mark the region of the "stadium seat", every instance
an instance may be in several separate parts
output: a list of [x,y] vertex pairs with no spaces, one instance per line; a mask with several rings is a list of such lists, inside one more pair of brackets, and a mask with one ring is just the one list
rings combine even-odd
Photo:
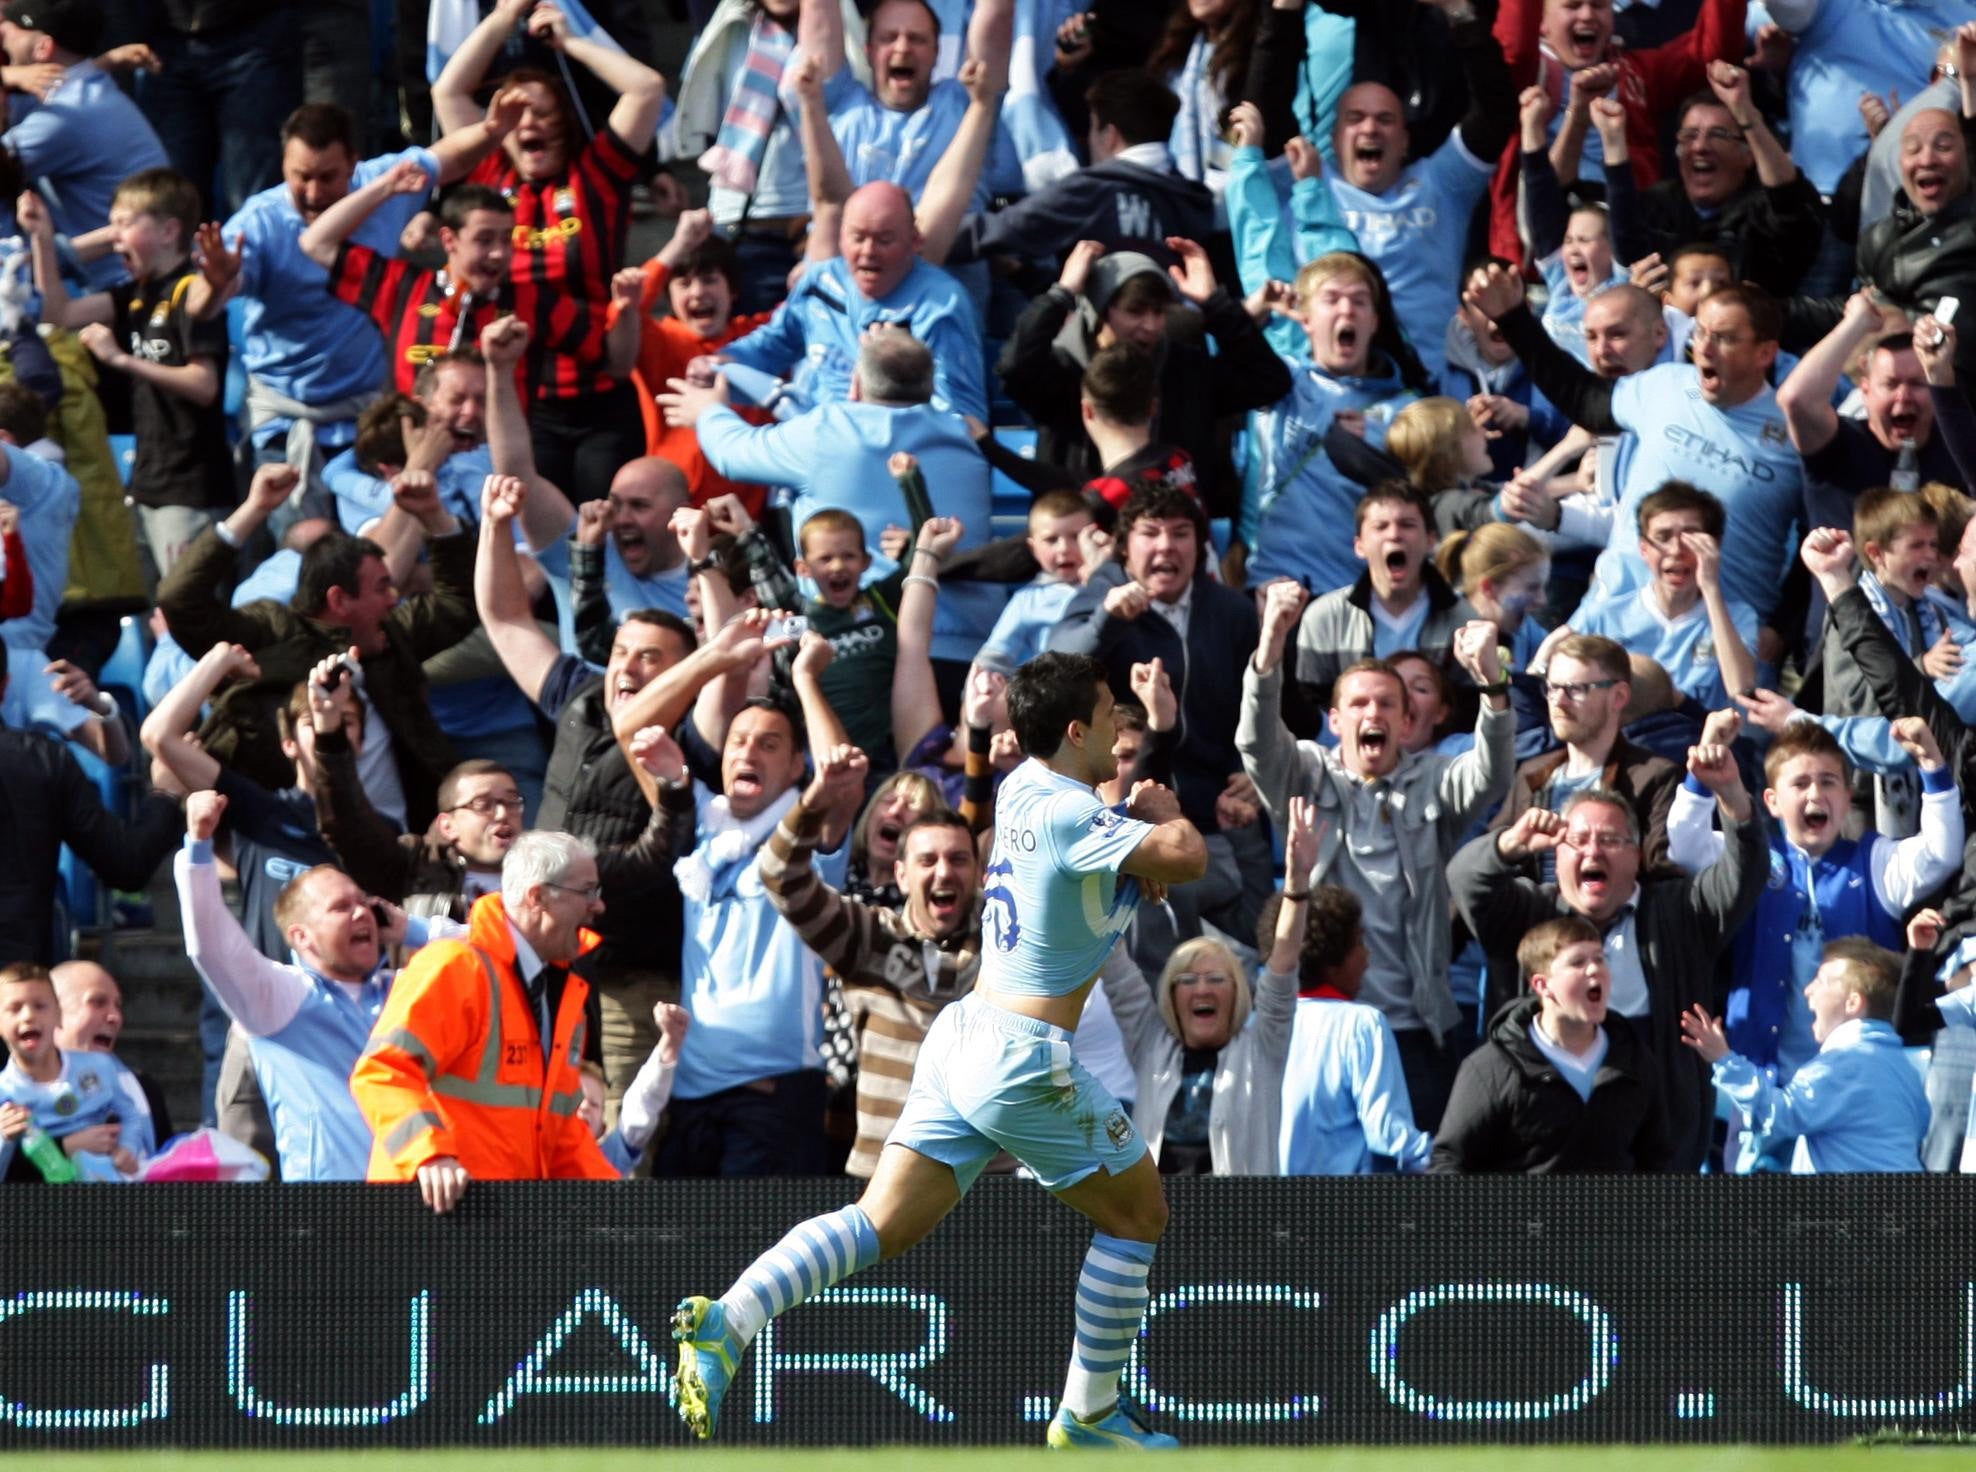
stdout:
[[121,619],[120,636],[116,647],[97,676],[98,688],[111,693],[134,723],[141,724],[150,709],[143,695],[143,676],[154,642],[145,621],[139,617],[127,615]]

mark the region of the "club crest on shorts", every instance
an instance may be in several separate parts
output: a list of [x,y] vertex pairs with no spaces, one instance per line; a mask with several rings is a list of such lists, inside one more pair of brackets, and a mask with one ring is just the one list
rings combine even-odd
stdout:
[[1128,1146],[1133,1137],[1132,1125],[1122,1108],[1115,1108],[1105,1122],[1105,1132],[1114,1150],[1123,1150]]

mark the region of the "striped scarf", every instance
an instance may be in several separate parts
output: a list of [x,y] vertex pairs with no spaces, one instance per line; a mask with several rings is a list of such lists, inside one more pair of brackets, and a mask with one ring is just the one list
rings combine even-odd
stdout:
[[796,46],[796,33],[772,22],[765,14],[758,12],[751,22],[746,55],[713,145],[699,158],[699,165],[718,185],[742,193],[753,193],[766,145],[780,113],[779,88],[784,70]]

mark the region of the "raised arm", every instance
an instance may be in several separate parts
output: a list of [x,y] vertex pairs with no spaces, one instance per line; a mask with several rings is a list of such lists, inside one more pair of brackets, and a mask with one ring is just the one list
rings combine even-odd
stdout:
[[1285,826],[1285,863],[1281,905],[1270,950],[1264,960],[1268,972],[1296,977],[1300,971],[1302,949],[1308,924],[1311,878],[1318,851],[1318,825],[1316,804],[1301,797],[1290,798]]
[[653,142],[665,99],[665,85],[661,74],[632,57],[601,31],[589,36],[572,35],[565,14],[549,0],[541,0],[529,18],[529,35],[581,64],[618,97],[608,117],[608,128],[634,153],[644,153]]
[[986,62],[971,58],[960,69],[959,80],[971,98],[954,135],[928,179],[915,208],[916,225],[921,234],[921,257],[936,265],[945,263],[963,220],[967,214],[997,131],[1001,101],[1007,86],[1006,58],[998,75]]
[[187,738],[199,725],[204,707],[219,687],[231,679],[258,680],[261,673],[251,654],[238,644],[216,643],[198,660],[192,671],[170,688],[146,718],[140,730],[140,742],[191,792],[214,788],[221,770],[221,763]]
[[1696,578],[1706,610],[1720,674],[1725,689],[1733,694],[1743,694],[1755,689],[1758,663],[1736,624],[1720,579],[1721,549],[1716,539],[1705,533],[1683,533],[1680,538],[1685,548],[1697,561]]
[[1259,644],[1244,670],[1242,706],[1235,739],[1244,770],[1256,786],[1270,815],[1279,822],[1287,821],[1288,801],[1297,789],[1299,757],[1296,741],[1281,717],[1283,664],[1286,647],[1301,618],[1308,596],[1298,584],[1285,579],[1267,587]]
[[416,851],[403,844],[394,826],[375,810],[363,785],[345,726],[356,698],[350,680],[340,677],[339,659],[333,656],[318,663],[307,681],[310,720],[315,736],[316,757],[311,791],[320,835],[353,880],[371,894],[394,903],[404,902]]
[[325,211],[303,231],[298,243],[304,254],[327,270],[334,268],[340,249],[372,213],[394,194],[423,194],[431,183],[423,167],[408,158],[360,189],[354,190]]
[[443,135],[474,127],[484,116],[472,97],[534,0],[499,0],[455,51],[429,90],[434,116]]
[[505,316],[489,323],[481,332],[480,347],[487,364],[487,399],[486,420],[488,443],[495,474],[520,478],[528,488],[519,514],[522,531],[531,552],[538,552],[561,540],[570,531],[576,512],[562,490],[537,472],[525,409],[520,398],[517,375],[531,337],[528,325],[516,316]]
[[477,123],[450,131],[430,146],[430,151],[439,167],[438,187],[443,187],[464,178],[515,129],[526,109],[527,95],[521,88],[505,87],[491,101],[484,117]]
[[1468,0],[1421,0],[1439,7],[1449,20],[1452,46],[1469,93],[1470,106],[1457,125],[1457,134],[1471,156],[1486,166],[1493,165],[1513,135],[1512,111],[1516,104],[1516,90],[1502,49],[1492,33],[1488,21],[1476,15]]
[[108,324],[112,319],[113,309],[109,293],[97,292],[75,300],[70,297],[62,280],[52,219],[38,195],[31,191],[20,194],[16,206],[17,223],[29,238],[34,282],[42,298],[41,321],[53,327],[79,328],[89,324]]
[[282,966],[257,951],[224,901],[211,843],[227,804],[224,797],[210,790],[191,793],[186,806],[186,844],[175,858],[174,869],[187,955],[217,1000],[250,1036],[268,1036],[283,1029],[300,1010],[312,985],[297,968]]
[[1623,428],[1612,415],[1613,384],[1588,371],[1549,337],[1525,304],[1523,288],[1519,280],[1493,263],[1473,272],[1463,298],[1493,320],[1524,364],[1534,385],[1574,422],[1596,433],[1614,433]]
[[[824,83],[834,71],[821,56],[804,55],[791,70],[791,85],[798,98],[797,125],[803,148],[809,194],[814,210],[827,206],[842,207],[854,186],[841,148],[831,128],[828,110],[824,97]],[[820,243],[810,258],[826,258],[835,253],[836,232],[832,231],[828,242]],[[825,0],[834,13],[837,0]],[[836,54],[839,66],[842,62],[841,48]]]
[[511,522],[519,515],[528,493],[525,484],[515,476],[491,475],[484,482],[478,553],[474,571],[474,605],[506,672],[531,701],[538,700],[544,683],[561,653],[535,622],[521,572]]
[[[1548,145],[1547,122],[1552,110],[1548,92],[1540,84],[1525,88],[1519,98],[1520,164],[1527,241],[1532,259],[1542,261],[1560,248],[1568,226],[1568,207],[1562,185],[1575,178],[1578,160],[1575,149],[1560,161],[1557,147]],[[1560,130],[1559,145],[1566,141],[1566,130]],[[1582,132],[1576,135],[1582,144]]]
[[[932,667],[931,646],[941,567],[963,533],[961,522],[952,518],[930,518],[918,526],[901,597],[896,634],[896,650],[891,693],[891,720],[896,758],[902,761],[940,720],[940,705]],[[893,456],[894,477],[901,474],[900,460],[911,456]]]
[[798,18],[798,47],[796,55],[800,58],[815,58],[819,64],[818,83],[828,82],[845,64],[845,36],[839,0],[801,0]]

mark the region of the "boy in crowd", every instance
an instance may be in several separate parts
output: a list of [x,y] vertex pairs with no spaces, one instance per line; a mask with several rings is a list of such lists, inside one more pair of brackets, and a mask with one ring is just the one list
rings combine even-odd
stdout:
[[607,1128],[607,1085],[602,1065],[586,1058],[578,1066],[583,1099],[577,1108],[611,1165],[627,1178],[632,1176],[669,1103],[680,1052],[691,1019],[686,1007],[662,1000],[654,1005],[653,1020],[660,1039],[624,1095],[615,1127]]
[[1366,658],[1388,658],[1402,651],[1419,651],[1445,665],[1455,634],[1477,614],[1470,604],[1451,588],[1430,562],[1435,543],[1433,510],[1419,490],[1396,479],[1377,485],[1357,502],[1352,551],[1365,567],[1354,583],[1319,596],[1303,614],[1298,627],[1296,677],[1309,711],[1321,711],[1329,704],[1334,680],[1347,665]]
[[891,696],[898,645],[898,621],[903,592],[912,575],[926,576],[925,562],[936,569],[961,538],[961,523],[950,518],[929,518],[917,526],[914,548],[892,574],[866,587],[861,582],[872,561],[861,520],[841,508],[824,508],[802,523],[796,571],[817,589],[802,609],[806,628],[829,640],[832,656],[819,678],[824,695],[845,726],[851,743],[877,755],[882,770],[894,763]]
[[[738,494],[752,517],[762,515],[767,488],[730,481],[705,461],[694,426],[668,426],[654,399],[672,379],[685,377],[688,364],[763,326],[770,314],[737,315],[734,309],[742,278],[735,246],[714,232],[710,213],[691,209],[680,215],[671,240],[642,267],[638,350],[634,372],[645,420],[647,454],[669,460],[685,473],[693,505],[702,506],[721,494]],[[737,409],[750,424],[771,422],[766,412]],[[670,311],[666,317],[653,317],[662,297]]]
[[71,299],[62,282],[51,215],[37,195],[23,193],[18,204],[18,224],[31,237],[36,288],[42,293],[44,324],[78,329],[81,342],[103,365],[128,375],[137,452],[128,482],[144,543],[159,577],[170,569],[189,543],[237,501],[222,393],[228,349],[224,320],[198,321],[190,314],[186,298],[196,274],[190,259],[190,243],[198,225],[199,193],[194,183],[172,169],[149,169],[123,180],[113,199],[109,223],[112,245],[131,278],[106,291]]
[[16,1167],[16,1157],[31,1130],[58,1140],[81,1180],[116,1181],[134,1176],[141,1162],[154,1148],[147,1119],[137,1121],[128,1140],[124,1139],[120,1114],[130,1108],[125,1090],[126,1069],[107,1053],[64,1050],[56,1042],[62,1014],[55,984],[46,970],[31,963],[17,963],[0,970],[0,1034],[4,1039],[9,1061],[0,1074],[0,1179],[33,1179]]
[[[1899,947],[1901,915],[1956,874],[1962,865],[1964,825],[1955,783],[1925,720],[1910,716],[1894,722],[1893,735],[1920,766],[1924,791],[1920,833],[1899,841],[1869,829],[1858,840],[1841,836],[1852,802],[1847,764],[1834,737],[1815,722],[1795,722],[1787,728],[1766,753],[1764,804],[1778,825],[1769,830],[1771,879],[1734,939],[1733,981],[1722,1021],[1730,1044],[1747,1064],[1777,1086],[1788,1085],[1818,1054],[1820,1041],[1811,992],[1831,942],[1860,937],[1876,946]],[[1725,837],[1711,828],[1712,797],[1691,775],[1675,798],[1668,824],[1670,860],[1696,874],[1720,857]],[[1744,1131],[1731,1165],[1739,1173],[1761,1168],[1761,1121],[1752,1120]],[[1718,711],[1704,732],[1703,748],[1734,740],[1736,716]]]
[[1517,959],[1534,995],[1499,1013],[1484,1044],[1463,1061],[1438,1134],[1429,1171],[1448,1174],[1653,1172],[1669,1163],[1655,1081],[1644,1043],[1624,1017],[1608,1012],[1612,978],[1599,930],[1582,916],[1563,916],[1531,928],[1517,948]]
[[[1934,679],[1955,673],[1962,663],[1943,606],[1926,596],[1941,565],[1939,516],[1932,505],[1918,494],[1883,487],[1864,491],[1854,504],[1853,540],[1864,566],[1857,585],[1904,654]],[[1825,673],[1825,714],[1832,716],[1893,714],[1880,709],[1864,675],[1841,639],[1828,637],[1821,644]],[[1912,774],[1896,770],[1874,779],[1876,828],[1897,837],[1914,831],[1917,796]]]
[[1075,592],[1084,584],[1087,570],[1083,534],[1095,522],[1082,496],[1070,490],[1053,490],[1037,498],[1028,515],[1027,547],[1041,570],[1031,582],[1014,591],[977,657],[977,663],[1008,673],[1043,651],[1049,630],[1058,623]]
[[1788,1084],[1773,1083],[1764,1070],[1732,1050],[1721,1021],[1697,1004],[1682,1016],[1683,1041],[1711,1065],[1716,1086],[1745,1112],[1758,1138],[1797,1140],[1792,1163],[1793,1173],[1919,1172],[1919,1149],[1931,1113],[1920,1074],[1909,1062],[1892,1022],[1901,966],[1899,956],[1860,935],[1827,942],[1820,967],[1804,990],[1819,1051]]
[[1299,953],[1300,990],[1283,1076],[1278,1168],[1286,1175],[1358,1175],[1372,1172],[1374,1155],[1392,1158],[1403,1173],[1424,1171],[1433,1141],[1416,1128],[1391,1026],[1378,1009],[1356,1001],[1369,959],[1363,935],[1361,902],[1338,885],[1310,886],[1307,875],[1291,874],[1280,896],[1265,905],[1258,935],[1259,951],[1276,935],[1283,909],[1305,911]]
[[1309,342],[1310,361],[1294,363],[1291,393],[1254,417],[1254,498],[1245,497],[1240,537],[1251,549],[1247,578],[1254,587],[1285,576],[1312,588],[1329,589],[1347,584],[1361,571],[1340,538],[1322,535],[1322,529],[1337,525],[1359,494],[1358,486],[1330,458],[1326,437],[1343,410],[1359,417],[1366,445],[1381,448],[1392,417],[1427,381],[1392,320],[1392,300],[1378,269],[1362,256],[1338,250],[1303,265],[1296,278],[1298,312]]
[[1756,685],[1757,671],[1753,652],[1761,625],[1755,610],[1726,596],[1721,583],[1721,543],[1727,516],[1718,498],[1681,481],[1670,481],[1641,501],[1638,511],[1639,551],[1651,580],[1636,593],[1589,603],[1571,618],[1569,631],[1609,637],[1632,653],[1649,656],[1666,670],[1678,689],[1712,710],[1728,708],[1730,694],[1744,695]]

